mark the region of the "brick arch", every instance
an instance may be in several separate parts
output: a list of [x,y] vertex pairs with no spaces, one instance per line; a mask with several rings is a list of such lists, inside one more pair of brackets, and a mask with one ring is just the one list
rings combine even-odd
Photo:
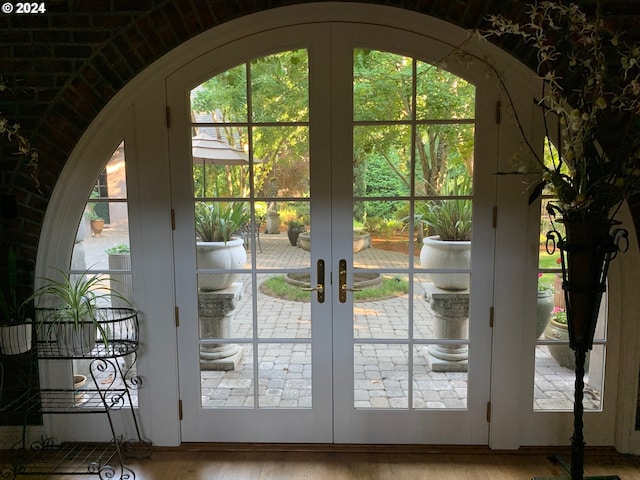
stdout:
[[[8,244],[20,245],[23,271],[33,271],[40,230],[48,201],[68,156],[86,128],[117,91],[146,67],[169,51],[198,34],[234,19],[271,8],[309,2],[302,0],[212,1],[166,0],[160,1],[93,0],[80,2],[47,2],[49,12],[41,16],[13,16],[8,19],[9,28],[0,30],[0,44],[11,44],[10,48],[2,47],[5,58],[2,72],[11,72],[18,100],[8,105],[0,103],[0,110],[11,118],[20,118],[26,132],[30,131],[33,144],[40,152],[41,159],[39,171],[40,191],[36,191],[28,172],[24,172],[10,155],[1,155],[0,166],[1,193],[16,196],[18,213],[16,218],[0,218],[0,225],[6,233],[0,236],[0,273],[5,264],[4,257]],[[386,5],[430,15],[465,28],[475,28],[488,13],[500,11],[514,16],[522,13],[522,2],[515,0],[360,0],[360,3]],[[20,80],[34,88],[21,89]],[[517,56],[526,62],[526,51]],[[580,3],[594,3],[588,0]]]

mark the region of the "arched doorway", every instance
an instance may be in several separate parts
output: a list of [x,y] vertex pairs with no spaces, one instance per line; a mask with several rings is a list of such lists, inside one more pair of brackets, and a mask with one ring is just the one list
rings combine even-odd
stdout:
[[[526,443],[562,443],[569,432],[569,422],[559,431],[546,430],[532,441],[523,430],[511,428],[523,417],[532,418],[531,397],[521,398],[522,383],[533,385],[533,372],[523,380],[521,367],[533,358],[535,338],[528,345],[521,334],[532,314],[526,310],[528,277],[513,273],[537,270],[520,246],[539,234],[531,229],[531,213],[518,178],[497,179],[493,173],[508,164],[509,152],[517,149],[512,125],[494,121],[499,92],[493,83],[471,65],[448,66],[452,73],[475,87],[474,116],[383,118],[354,116],[358,99],[353,88],[355,52],[388,53],[412,65],[410,98],[417,98],[419,65],[438,62],[464,34],[422,15],[385,16],[392,10],[377,7],[365,13],[348,6],[328,14],[308,6],[293,9],[286,22],[273,11],[260,16],[261,22],[237,21],[182,47],[139,78],[104,111],[104,118],[118,119],[117,129],[93,127],[74,152],[74,159],[93,154],[96,163],[80,168],[71,160],[62,183],[82,181],[90,186],[113,150],[124,138],[128,170],[134,299],[141,312],[144,343],[138,369],[147,381],[140,393],[140,412],[148,435],[158,444],[176,444],[182,441],[241,441],[489,444],[497,448],[513,448]],[[468,332],[459,337],[420,332],[422,318],[418,308],[435,300],[423,287],[434,271],[424,268],[409,249],[402,264],[373,263],[353,253],[354,205],[401,202],[412,219],[419,201],[441,201],[415,189],[418,133],[442,124],[472,126],[473,193],[447,195],[473,202],[473,249],[471,266],[458,270],[471,276]],[[233,122],[247,136],[249,187],[242,195],[196,192],[192,138],[216,122],[191,117],[190,93],[206,80],[235,68],[279,53],[303,50],[308,61],[308,116],[286,121],[251,117]],[[242,298],[248,305],[249,332],[202,336],[197,276],[218,273],[197,263],[193,213],[197,202],[213,205],[239,201],[250,211],[248,260],[243,266],[222,268],[223,272],[243,274]],[[407,128],[406,163],[411,173],[408,190],[400,194],[364,193],[354,185],[354,161],[361,131],[367,134],[383,127]],[[260,129],[304,129],[309,159],[309,191],[302,194],[259,193],[255,187],[260,161]],[[261,202],[308,207],[315,241],[300,264],[266,263],[266,254],[258,249],[256,226]],[[325,301],[319,301],[316,291],[305,306],[296,305],[297,324],[309,324],[293,333],[266,334],[260,330],[270,297],[259,288],[267,277],[301,271],[318,284],[320,259],[325,265]],[[372,309],[362,314],[350,291],[341,302],[341,285],[352,288],[353,272],[360,269],[408,282],[399,317],[400,333],[362,327]],[[73,235],[47,228],[54,219],[73,226],[87,198],[86,192],[56,191],[46,226],[40,266],[56,264],[65,268]],[[282,378],[263,377],[274,349],[279,356],[297,354],[303,373],[308,363],[310,376],[290,383],[309,393],[310,403],[272,405],[270,397],[296,375],[283,362],[278,370]],[[245,369],[253,369],[249,377],[236,379],[202,368],[202,347],[222,347],[240,343]],[[454,381],[438,384],[426,375],[431,347],[460,347],[468,353],[467,371],[446,372]],[[230,394],[233,388],[246,389],[241,405],[210,405],[203,399]],[[86,436],[81,424],[70,417],[64,431],[70,437]],[[416,222],[407,222],[406,241],[416,233]],[[599,443],[611,444],[613,432],[602,431]],[[598,413],[598,424],[606,424],[612,410]],[[261,247],[267,248],[268,233],[260,232]],[[440,402],[444,391],[458,402]],[[386,309],[379,322],[392,324]],[[341,14],[350,24],[331,23]],[[526,83],[515,88],[527,99]],[[568,421],[569,412],[553,414]],[[344,259],[346,283],[340,277]],[[388,359],[394,368],[381,368]],[[230,387],[222,394],[221,382]]]

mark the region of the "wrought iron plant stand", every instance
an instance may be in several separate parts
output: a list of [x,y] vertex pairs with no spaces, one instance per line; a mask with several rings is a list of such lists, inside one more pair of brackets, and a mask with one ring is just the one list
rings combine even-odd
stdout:
[[[125,457],[134,456],[141,457],[151,455],[151,444],[143,439],[136,415],[132,392],[141,386],[141,378],[133,373],[138,350],[138,320],[136,311],[129,308],[99,308],[99,322],[106,335],[81,352],[70,353],[59,346],[56,331],[47,320],[48,309],[38,309],[37,314],[39,326],[35,346],[23,359],[35,366],[35,360],[74,360],[83,359],[89,361],[90,380],[84,388],[28,388],[17,398],[7,405],[3,406],[2,410],[24,416],[25,420],[22,431],[22,438],[12,449],[11,464],[0,471],[0,478],[13,478],[24,475],[64,474],[69,475],[95,475],[101,479],[118,478],[122,480],[135,479],[135,473],[125,464]],[[35,414],[106,414],[112,437],[109,443],[59,443],[47,437],[31,443],[27,435],[27,416]],[[112,414],[117,409],[129,409],[136,438],[126,442],[116,431]],[[19,361],[5,356],[1,362]],[[86,325],[95,330],[95,325]]]

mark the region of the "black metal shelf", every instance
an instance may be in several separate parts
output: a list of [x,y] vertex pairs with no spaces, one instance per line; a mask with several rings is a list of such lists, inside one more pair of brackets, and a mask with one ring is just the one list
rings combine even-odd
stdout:
[[4,479],[11,475],[80,475],[97,475],[101,478],[116,478],[119,472],[119,478],[135,478],[133,471],[121,464],[118,458],[120,454],[118,446],[114,443],[66,443],[55,445],[48,441],[35,443],[30,450],[18,449],[13,452],[13,463],[11,467],[6,467],[1,473]]
[[[97,324],[89,319],[75,323],[70,321],[60,321],[58,309],[41,308],[36,311],[37,355],[39,359],[76,359],[117,358],[136,353],[139,342],[139,329],[137,313],[133,308],[121,308],[105,307],[97,309]],[[60,337],[69,335],[68,331],[77,332],[81,328],[91,332],[90,338],[76,333],[72,339]],[[60,344],[60,340],[72,340],[72,348]],[[89,340],[92,344],[84,343]],[[72,350],[72,354],[67,353]]]
[[53,341],[37,341],[37,353],[38,359],[43,360],[56,359],[54,360],[69,359],[84,359],[107,358],[116,358],[135,353],[137,350],[137,343],[130,340],[125,340],[120,339],[109,341],[106,346],[103,341],[96,341],[95,345],[90,351],[85,354],[77,354],[70,356],[61,354],[57,342]]
[[[41,360],[70,360],[81,359],[90,360],[89,371],[91,378],[87,378],[87,385],[80,388],[48,388],[42,389],[26,386],[25,391],[0,408],[0,412],[10,412],[27,417],[32,414],[106,414],[113,438],[111,443],[64,443],[57,446],[51,439],[27,445],[25,423],[22,440],[12,450],[11,465],[0,471],[0,478],[14,478],[25,475],[96,475],[100,478],[113,478],[128,479],[135,478],[135,474],[123,462],[123,449],[135,452],[137,456],[148,456],[151,452],[151,444],[142,439],[131,396],[131,390],[141,387],[141,378],[130,374],[137,359],[138,337],[138,320],[136,311],[128,308],[98,308],[98,326],[89,320],[80,322],[97,340],[81,335],[80,346],[73,338],[72,347],[62,345],[61,340],[70,338],[65,330],[78,331],[78,326],[68,322],[58,322],[55,309],[38,309],[36,315],[35,347],[30,352],[16,357],[0,356],[0,368],[3,362],[31,362]],[[123,443],[117,436],[110,412],[117,409],[130,409],[137,436],[131,443]]]
[[27,394],[4,407],[2,411],[10,411],[22,414],[31,413],[54,414],[79,414],[104,413],[111,410],[129,407],[126,397],[127,388],[111,389],[106,392],[96,389],[79,389],[75,390],[53,389],[45,389]]

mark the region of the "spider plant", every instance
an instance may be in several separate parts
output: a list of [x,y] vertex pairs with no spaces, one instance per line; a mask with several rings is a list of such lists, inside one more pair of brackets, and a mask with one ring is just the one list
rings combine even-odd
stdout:
[[70,274],[64,271],[56,269],[59,274],[58,279],[44,277],[45,284],[34,292],[32,298],[37,299],[44,299],[47,303],[51,302],[52,308],[47,310],[47,314],[40,320],[41,326],[46,325],[48,337],[52,329],[65,325],[72,328],[76,335],[86,324],[93,325],[98,332],[106,348],[108,344],[108,330],[100,323],[98,303],[108,304],[112,298],[117,298],[130,305],[130,302],[119,293],[105,285],[100,277],[86,271],[79,274]]

